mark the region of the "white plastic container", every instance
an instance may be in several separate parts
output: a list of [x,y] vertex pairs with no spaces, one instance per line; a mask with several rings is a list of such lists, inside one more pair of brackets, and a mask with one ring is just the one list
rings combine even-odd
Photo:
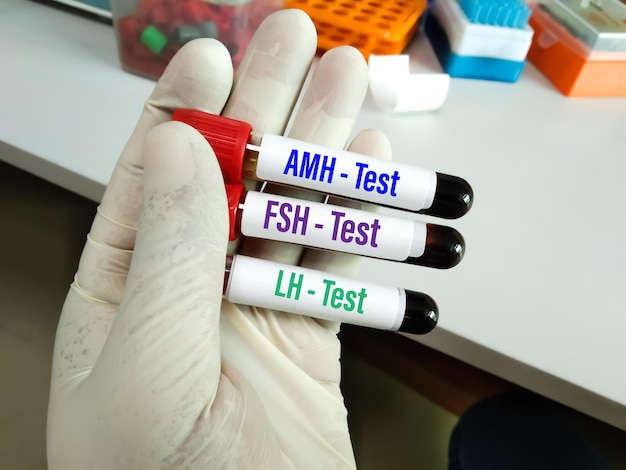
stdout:
[[519,62],[525,60],[532,41],[533,31],[528,25],[524,29],[507,27],[470,23],[456,0],[435,0],[430,6],[431,12],[436,17],[447,36],[451,51],[457,55],[500,59]]

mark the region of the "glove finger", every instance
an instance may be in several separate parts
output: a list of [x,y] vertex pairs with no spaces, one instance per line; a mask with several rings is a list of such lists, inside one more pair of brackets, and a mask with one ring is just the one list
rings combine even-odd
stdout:
[[219,319],[228,231],[227,203],[221,173],[213,152],[204,139],[190,127],[180,123],[170,122],[156,127],[147,137],[144,147],[145,158],[144,201],[136,243],[125,292],[117,315],[98,361],[83,386],[88,395],[94,398],[98,411],[116,421],[115,429],[121,442],[137,442],[134,423],[140,420],[144,436],[139,440],[142,445],[156,445],[149,450],[165,456],[191,431],[193,424],[214,398],[219,380],[220,367]]
[[190,42],[174,57],[147,102],[137,125],[119,159],[96,216],[77,273],[75,287],[81,290],[84,298],[92,298],[112,303],[119,303],[125,284],[142,203],[143,169],[143,148],[145,137],[150,130],[160,123],[169,121],[174,110],[181,107],[195,108],[214,113],[219,113],[228,97],[232,82],[232,67],[229,54],[223,45],[213,40],[208,39]]
[[[368,72],[367,65],[360,52],[349,46],[334,48],[323,55],[313,73],[292,122],[288,135],[293,138],[334,148],[344,148],[360,111],[368,86]],[[248,255],[290,264],[298,264],[304,251],[300,246],[279,242],[247,238],[242,245],[241,252]],[[283,187],[276,185],[266,185],[266,191],[296,198],[322,201],[324,196],[314,192]]]
[[266,133],[283,134],[316,52],[317,36],[315,28],[311,20],[303,11],[296,9],[286,9],[272,14],[263,21],[253,36],[237,72],[231,95],[223,111],[223,115],[250,123],[253,129],[252,142],[258,144],[262,135]]

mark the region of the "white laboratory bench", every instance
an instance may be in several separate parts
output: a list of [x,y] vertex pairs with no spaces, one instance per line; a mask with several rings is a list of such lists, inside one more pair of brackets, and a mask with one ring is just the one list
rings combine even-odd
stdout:
[[[453,79],[446,102],[436,113],[386,114],[378,110],[369,96],[355,128],[378,127],[387,133],[393,145],[394,159],[465,177],[475,189],[475,205],[465,217],[449,223],[464,233],[468,252],[459,266],[443,271],[369,259],[363,263],[360,278],[427,292],[439,302],[440,325],[429,335],[412,339],[616,426],[626,430],[626,215],[624,178],[626,174],[626,99],[566,99],[529,63],[517,84]],[[5,0],[0,5],[1,74],[0,79],[0,159],[96,201],[101,197],[116,160],[152,88],[154,82],[121,71],[112,26],[28,0]],[[428,44],[420,37],[408,49],[414,70],[438,71]]]

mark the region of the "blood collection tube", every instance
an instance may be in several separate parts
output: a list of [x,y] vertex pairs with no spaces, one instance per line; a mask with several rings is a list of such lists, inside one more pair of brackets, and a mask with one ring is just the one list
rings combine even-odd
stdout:
[[171,119],[186,123],[200,132],[211,145],[219,161],[226,182],[236,182],[244,178],[249,178],[313,190],[323,193],[448,219],[458,218],[467,213],[473,202],[473,192],[469,184],[461,178],[425,169],[375,158],[343,150],[338,150],[277,135],[265,134],[259,146],[249,144],[252,128],[248,123],[195,110],[177,109]]
[[417,334],[429,333],[436,325],[438,320],[438,309],[434,300],[426,294],[394,287],[387,287],[335,275],[307,268],[297,267],[235,254],[226,272],[224,297],[231,302],[299,314],[327,320],[342,322],[374,328]]
[[464,239],[459,232],[450,227],[395,217],[368,211],[253,191],[247,191],[242,183],[226,183],[230,220],[230,239],[235,240],[239,234],[249,237],[280,241],[311,247],[336,251],[442,269],[450,268],[458,264],[464,255],[465,247]]

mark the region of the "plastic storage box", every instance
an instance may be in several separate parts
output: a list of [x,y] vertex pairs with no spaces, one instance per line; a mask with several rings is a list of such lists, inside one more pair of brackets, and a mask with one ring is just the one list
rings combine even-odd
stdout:
[[286,0],[286,8],[299,8],[306,12],[314,21],[318,34],[318,47],[321,52],[340,45],[353,45],[368,59],[370,54],[388,55],[401,53],[415,33],[420,17],[427,7],[427,0]]
[[[510,82],[517,81],[525,65],[526,57],[532,41],[533,31],[526,23],[521,27],[507,26],[507,17],[505,9],[501,20],[496,16],[491,23],[471,22],[456,0],[434,0],[430,5],[424,28],[428,38],[444,71],[453,77],[492,80]],[[493,11],[496,7],[507,8],[502,5],[494,5]]]
[[229,1],[214,2],[199,0],[111,0],[111,8],[117,39],[120,60],[123,68],[127,71],[154,79],[158,79],[173,56],[185,43],[200,37],[208,37],[215,38],[224,43],[231,53],[233,65],[237,67],[254,32],[258,26],[269,14],[284,7],[284,1],[273,0]]
[[529,53],[528,58],[559,91],[568,97],[626,97],[626,6],[617,0],[604,0],[600,2],[592,0],[585,5],[579,1],[547,1],[532,5],[532,15],[529,23],[536,33]]

